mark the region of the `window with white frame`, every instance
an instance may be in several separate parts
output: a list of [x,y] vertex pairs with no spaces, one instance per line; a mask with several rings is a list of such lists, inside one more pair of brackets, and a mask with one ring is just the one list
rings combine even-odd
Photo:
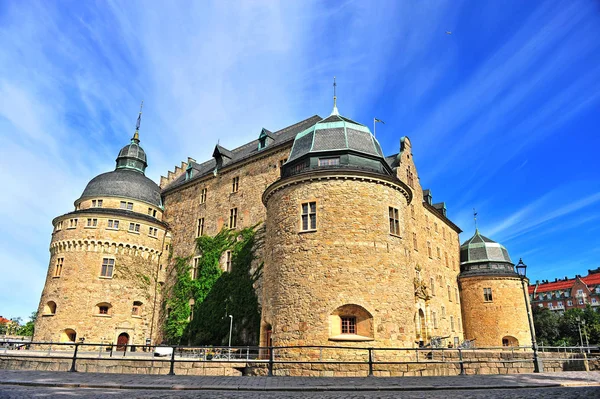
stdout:
[[102,263],[100,276],[103,277],[112,278],[114,269],[115,261],[115,259],[111,258],[104,258]]
[[316,202],[309,202],[301,204],[301,208],[302,212],[301,219],[302,222],[301,227],[302,231],[307,231],[316,230],[317,213],[316,208]]

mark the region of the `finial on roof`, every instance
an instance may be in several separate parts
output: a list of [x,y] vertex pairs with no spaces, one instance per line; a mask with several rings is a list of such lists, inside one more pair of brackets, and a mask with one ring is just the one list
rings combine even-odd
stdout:
[[136,127],[132,141],[138,144],[140,140],[139,139],[139,130],[141,122],[141,118],[143,106],[143,100],[142,100],[139,113],[137,120]]
[[336,79],[334,75],[334,81],[333,86],[334,94],[333,98],[334,104],[333,109],[331,115],[339,115],[339,112],[337,108],[337,103],[336,88],[337,84],[336,83]]
[[477,214],[478,214],[475,209],[476,208],[473,208],[473,212],[474,218],[475,227],[476,231],[475,230],[476,235],[478,233],[477,220]]

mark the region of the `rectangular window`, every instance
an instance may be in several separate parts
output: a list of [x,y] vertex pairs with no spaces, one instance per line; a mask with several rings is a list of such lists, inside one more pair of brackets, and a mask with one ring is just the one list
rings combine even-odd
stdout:
[[76,219],[70,219],[69,222],[69,228],[76,228],[78,223],[78,219],[74,218]]
[[437,222],[434,222],[434,230],[437,234],[438,230],[438,227]]
[[414,231],[413,234],[413,244],[414,250],[416,250],[418,251],[418,249],[417,235]]
[[428,240],[427,243],[427,249],[429,258],[432,258],[432,251],[431,244]]
[[104,258],[103,261],[101,271],[101,277],[108,277],[112,278],[115,261],[115,259],[109,258]]
[[318,162],[318,166],[334,166],[339,165],[339,161],[340,161],[339,157],[331,157],[329,158],[319,158]]
[[437,329],[438,327],[437,313],[436,312],[432,312],[432,316],[433,326],[434,329]]
[[120,201],[120,208],[123,209],[132,210],[133,208],[133,204],[132,202]]
[[230,251],[226,251],[226,270],[227,272],[231,272],[232,270],[232,252]]
[[446,251],[445,253],[445,263],[446,267],[449,267],[448,253]]
[[410,166],[408,166],[407,169],[407,183],[411,188],[415,188],[413,187],[414,183],[414,177]]
[[459,292],[457,287],[455,287],[455,298],[456,302],[459,302]]
[[442,231],[443,239],[446,240],[446,232],[445,228],[442,228]]
[[108,308],[109,310],[108,306],[99,306],[99,314],[108,314]]
[[193,260],[193,266],[191,272],[191,276],[193,280],[199,279],[197,278],[199,277],[200,265],[201,257],[195,257]]
[[285,163],[286,161],[287,163],[287,158],[286,158],[279,160],[279,168],[281,169]]
[[132,315],[136,316],[139,315],[139,307],[137,306],[133,306],[132,309]]
[[232,193],[234,193],[238,191],[239,189],[239,177],[234,177],[232,180]]
[[207,188],[203,188],[201,193],[200,204],[205,204],[207,199]]
[[302,203],[302,231],[316,230],[316,202]]
[[341,319],[341,330],[342,334],[356,334],[356,317],[342,316]]
[[454,332],[455,330],[454,316],[450,316],[450,321],[451,331]]
[[441,309],[441,314],[442,318],[445,318],[446,316],[446,310],[444,306],[442,306]]
[[57,223],[56,226],[55,231],[57,231],[61,230],[63,226],[63,222],[61,221]]
[[559,308],[563,308],[564,306],[563,302],[559,301],[557,304],[557,305]]
[[235,229],[237,226],[237,218],[238,212],[237,208],[233,208],[231,209],[230,209],[229,228],[231,229]]
[[118,229],[119,227],[119,220],[108,220],[108,228],[114,229]]
[[581,299],[578,299],[578,303],[579,305],[583,305],[584,303],[583,299],[579,298]]
[[389,216],[390,234],[396,235],[398,236],[400,235],[399,224],[399,212],[397,208],[389,207]]
[[[591,303],[593,304],[597,304],[597,297],[596,299],[595,297],[591,299]],[[562,302],[561,303],[562,305]]]
[[487,302],[492,302],[493,300],[492,293],[492,289],[490,288],[484,288],[484,301]]
[[436,247],[437,257],[439,259],[441,259],[441,252],[439,247]]
[[151,217],[153,209],[152,208],[148,208],[148,215],[150,215]]
[[139,234],[140,228],[140,224],[134,223],[130,223],[129,227],[129,231],[132,232],[138,232]]
[[198,219],[197,232],[197,237],[204,235],[204,226],[205,220],[204,218],[200,218]]
[[570,300],[568,300],[567,303],[568,306],[572,306],[573,304],[574,303]]
[[149,227],[149,235],[153,237],[156,237],[158,232],[158,229],[157,228]]
[[450,285],[447,285],[448,297],[449,301],[452,302],[452,293]]
[[63,264],[64,262],[64,258],[58,258],[57,261],[54,274],[54,277],[60,277],[62,273]]
[[88,218],[87,221],[87,227],[97,227],[97,219],[93,218]]
[[431,295],[434,296],[435,294],[435,289],[434,278],[432,278],[434,277],[430,278],[430,283]]

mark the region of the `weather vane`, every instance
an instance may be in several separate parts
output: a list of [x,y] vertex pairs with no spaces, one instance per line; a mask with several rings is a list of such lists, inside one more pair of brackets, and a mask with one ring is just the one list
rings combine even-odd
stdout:
[[474,220],[476,230],[476,232],[478,228],[477,227],[477,214],[478,214],[475,209],[476,208],[473,208],[473,212]]

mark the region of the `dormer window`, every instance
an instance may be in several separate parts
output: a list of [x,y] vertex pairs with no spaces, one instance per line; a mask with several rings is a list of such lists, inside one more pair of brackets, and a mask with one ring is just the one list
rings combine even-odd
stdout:
[[267,137],[266,136],[259,139],[258,149],[260,150],[266,147],[267,146],[266,141]]
[[274,141],[274,138],[273,133],[268,130],[263,128],[259,136],[258,143],[258,150],[261,150],[265,148]]
[[192,178],[193,176],[193,169],[191,164],[189,164],[186,170],[186,174],[185,179],[188,180]]
[[336,166],[340,164],[340,158],[338,157],[330,157],[326,158],[319,158],[318,162],[318,166]]

